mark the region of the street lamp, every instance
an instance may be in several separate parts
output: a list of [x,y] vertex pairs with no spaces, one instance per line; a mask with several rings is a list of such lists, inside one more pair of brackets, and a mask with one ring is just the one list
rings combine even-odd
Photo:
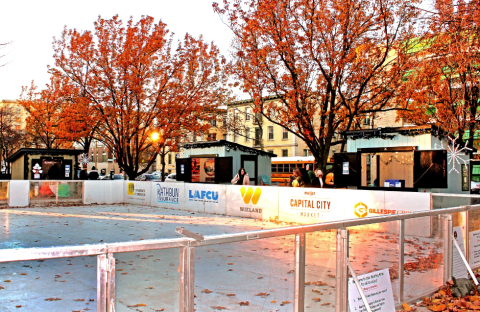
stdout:
[[152,141],[156,142],[156,141],[160,139],[160,134],[157,132],[155,132],[151,134],[151,137]]

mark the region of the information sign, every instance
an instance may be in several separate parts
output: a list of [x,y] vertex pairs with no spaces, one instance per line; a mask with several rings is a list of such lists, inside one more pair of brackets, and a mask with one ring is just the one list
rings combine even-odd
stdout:
[[474,232],[470,232],[470,259],[469,257],[470,266],[473,268],[480,266],[480,231],[472,231]]
[[[388,269],[381,270],[365,274],[357,277],[372,311],[384,311],[386,312],[395,311],[395,307],[392,288]],[[348,286],[349,312],[365,312],[367,311],[353,278],[350,277]]]
[[[468,272],[466,267],[456,247],[453,245],[453,263],[452,274],[456,279],[461,278],[468,278]],[[453,233],[454,239],[456,239],[459,246],[463,254],[465,255],[465,248],[463,234],[463,226],[453,227]]]

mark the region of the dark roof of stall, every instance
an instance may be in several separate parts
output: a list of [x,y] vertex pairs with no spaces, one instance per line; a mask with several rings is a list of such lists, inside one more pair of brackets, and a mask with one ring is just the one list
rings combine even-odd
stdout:
[[83,150],[75,149],[49,149],[29,148],[21,148],[14,153],[14,154],[7,158],[6,162],[13,162],[17,159],[24,155],[50,155],[54,156],[59,155],[78,155],[84,152]]
[[238,149],[238,150],[252,154],[260,155],[262,156],[277,157],[276,154],[263,151],[249,147],[236,143],[225,140],[218,140],[216,141],[205,141],[190,143],[186,143],[181,146],[185,149],[204,148],[222,146],[230,148],[234,150]]

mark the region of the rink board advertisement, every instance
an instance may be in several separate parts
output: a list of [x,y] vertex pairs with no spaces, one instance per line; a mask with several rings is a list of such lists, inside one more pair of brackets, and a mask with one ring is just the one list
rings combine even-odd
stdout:
[[151,194],[152,182],[134,181],[127,181],[126,189],[124,190],[126,202],[132,204],[147,205],[151,204],[150,198]]
[[209,184],[199,184],[185,183],[185,205],[188,210],[202,212],[208,212],[220,214],[225,214],[225,200],[226,202],[225,185]]
[[226,202],[226,215],[262,219],[276,218],[278,215],[278,210],[279,204],[278,200],[279,190],[283,190],[285,189],[274,186],[263,186],[247,185],[245,186],[229,185],[226,188],[226,197],[229,199]]
[[184,183],[178,182],[153,182],[152,185],[152,194],[151,198],[152,206],[160,207],[165,208],[184,209],[185,205],[184,198],[185,200],[184,191]]
[[345,214],[343,209],[340,208],[340,202],[330,190],[315,188],[282,188],[279,194],[279,219],[283,221],[307,223],[316,223],[320,222],[340,220],[344,219]]

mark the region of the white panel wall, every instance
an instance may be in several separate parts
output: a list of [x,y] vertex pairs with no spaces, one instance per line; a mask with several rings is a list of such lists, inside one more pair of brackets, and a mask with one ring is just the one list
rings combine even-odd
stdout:
[[[407,197],[404,192],[385,192],[385,209],[390,210],[395,210],[400,213],[405,212],[413,212],[431,210],[432,206],[432,198],[430,193],[409,193]],[[431,232],[431,225],[430,218],[418,218],[418,219],[405,220],[405,231],[407,235],[430,236]],[[395,227],[393,224],[391,227]]]
[[204,211],[207,213],[221,214],[224,215],[226,214],[226,206],[227,198],[226,191],[227,185],[205,184],[205,191],[210,193],[212,199],[208,200],[208,198],[204,203]]
[[[106,203],[105,198],[105,185],[106,181],[98,180],[88,180],[83,183],[84,187],[83,198],[83,204],[102,204]],[[123,188],[123,181],[119,181],[122,183],[122,190]],[[122,201],[123,199],[123,193],[122,195]],[[111,182],[116,182],[114,181],[108,181]],[[111,193],[110,191],[109,189],[109,193]]]
[[109,180],[103,182],[105,182],[104,190],[105,188],[105,196],[104,196],[106,205],[107,204],[116,204],[123,203],[124,201],[124,193],[126,192],[124,188],[125,186],[125,181],[121,180],[113,180],[107,181]]
[[84,187],[83,200],[83,204],[115,204],[124,202],[124,181],[120,180],[88,180],[83,182]]
[[151,191],[151,206],[166,208],[171,208],[176,209],[185,210],[185,199],[186,197],[183,182],[152,182]]
[[10,180],[8,194],[8,207],[24,207],[29,206],[29,198],[30,180]]
[[[205,212],[205,202],[207,195],[205,188],[205,184],[195,183],[185,183],[185,208],[182,210],[186,210],[198,212]],[[209,192],[209,198],[212,198],[212,194]]]
[[[426,210],[430,210],[431,206],[431,198],[430,194],[424,193],[408,193],[408,196],[403,192],[374,191],[362,190],[345,190],[306,188],[280,188],[279,197],[279,217],[280,221],[307,223],[314,223],[353,219]],[[407,222],[406,233],[410,235],[415,235],[430,236],[431,224],[422,220]],[[377,225],[367,226],[371,229],[397,231],[397,223],[390,222]]]
[[335,199],[335,194],[331,192],[331,189],[307,188],[281,188],[279,194],[279,217],[280,221],[307,223],[315,223],[340,220],[345,219],[345,210],[341,207],[339,205],[338,199]]
[[123,192],[124,196],[124,202],[126,203],[140,205],[150,206],[151,202],[151,196],[152,182],[138,181],[124,181],[124,188]]
[[[276,186],[248,186],[226,185],[226,215],[235,216],[246,217],[260,219],[275,219],[278,215],[278,198],[279,190],[285,188],[280,188]],[[258,197],[258,201],[254,200]]]

